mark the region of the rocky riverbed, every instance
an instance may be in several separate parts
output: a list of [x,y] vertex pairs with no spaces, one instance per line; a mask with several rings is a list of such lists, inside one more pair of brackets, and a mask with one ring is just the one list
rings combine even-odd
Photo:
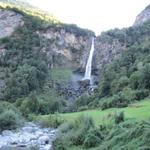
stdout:
[[51,150],[52,148],[52,142],[55,136],[56,130],[54,129],[46,128],[42,128],[38,125],[33,123],[25,123],[27,124],[23,127],[14,131],[7,130],[3,131],[0,135],[0,150]]

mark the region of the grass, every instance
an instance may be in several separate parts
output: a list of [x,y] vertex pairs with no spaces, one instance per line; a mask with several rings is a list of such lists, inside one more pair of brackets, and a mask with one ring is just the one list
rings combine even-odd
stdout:
[[[115,112],[120,111],[124,111],[126,120],[127,119],[132,119],[140,121],[141,120],[146,120],[150,118],[150,99],[147,99],[140,102],[135,103],[129,106],[130,107],[122,108],[116,108],[108,109],[103,111],[96,109],[98,110],[91,110],[80,112],[73,113],[61,114],[61,116],[70,121],[74,119],[78,116],[82,114],[88,115],[93,117],[94,120],[97,125],[101,124],[102,123],[107,123],[111,122],[111,114],[113,115]],[[78,146],[79,147],[71,147],[66,150],[86,150],[82,147]],[[89,149],[87,150],[99,150],[99,148],[95,148],[97,147]]]
[[[103,124],[114,123],[111,121],[115,121],[113,119],[115,113],[117,112],[124,111],[125,117],[125,118],[129,120],[129,119],[132,120],[136,121],[147,120],[150,118],[150,99],[145,99],[145,100],[135,103],[125,108],[114,108],[103,110],[97,109],[93,110],[89,110],[80,112],[68,113],[59,114],[59,116],[66,120],[67,121],[72,121],[76,118],[81,115],[87,115],[92,117],[95,122],[96,125]],[[74,147],[70,147],[66,150],[86,150],[81,146],[72,146]],[[98,146],[97,148],[92,148],[87,150],[99,150]],[[45,119],[50,115],[46,115],[44,116],[39,116]]]
[[[125,108],[114,108],[103,110],[97,109],[93,110],[89,110],[80,112],[68,113],[59,114],[60,116],[61,117],[67,121],[72,121],[76,118],[81,115],[87,115],[92,117],[96,125],[103,124],[105,124],[112,123],[112,119],[115,113],[118,112],[123,111],[126,119],[131,119],[139,121],[142,120],[146,120],[150,118],[150,99],[146,99],[146,100],[141,101],[133,104]],[[40,116],[40,118],[45,118],[45,119],[49,116],[47,115],[43,115],[45,116]]]
[[147,99],[140,102],[135,103],[129,106],[130,107],[122,108],[114,108],[103,110],[103,111],[99,109],[93,110],[89,110],[80,112],[70,113],[60,114],[63,118],[69,121],[73,120],[79,116],[83,114],[83,115],[87,115],[92,117],[97,125],[104,123],[110,123],[114,114],[117,112],[122,111],[124,112],[126,120],[127,119],[132,119],[140,121],[141,120],[145,120],[150,118],[150,99]]

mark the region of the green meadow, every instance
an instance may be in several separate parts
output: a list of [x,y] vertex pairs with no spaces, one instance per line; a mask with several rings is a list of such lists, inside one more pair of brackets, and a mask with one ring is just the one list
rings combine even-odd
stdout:
[[[130,119],[139,121],[144,120],[146,120],[150,118],[150,99],[145,99],[145,100],[132,104],[127,107],[123,108],[114,108],[103,110],[99,109],[89,110],[79,112],[67,113],[59,114],[60,117],[67,121],[72,121],[76,119],[78,117],[82,115],[84,115],[91,116],[93,119],[96,125],[103,124],[107,124],[112,122],[112,119],[115,113],[123,111],[125,116],[125,119]],[[37,117],[41,119],[46,119],[49,115],[44,115],[42,116]]]

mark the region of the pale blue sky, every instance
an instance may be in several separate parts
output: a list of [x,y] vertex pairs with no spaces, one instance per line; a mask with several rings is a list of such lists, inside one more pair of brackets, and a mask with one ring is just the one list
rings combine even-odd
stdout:
[[137,15],[149,4],[150,4],[150,0],[23,0],[29,2],[34,5],[55,15],[57,18],[63,22],[76,24],[81,27],[83,28],[87,28],[92,30],[97,33],[95,34],[99,34],[102,32],[100,31],[105,31],[116,27],[119,28],[127,27],[132,25]]

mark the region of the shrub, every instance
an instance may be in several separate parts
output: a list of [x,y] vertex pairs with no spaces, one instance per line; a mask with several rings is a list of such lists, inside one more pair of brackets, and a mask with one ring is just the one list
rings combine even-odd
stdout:
[[118,124],[121,122],[123,122],[125,118],[124,116],[124,112],[118,112],[120,113],[116,113],[115,116],[115,123]]
[[21,115],[17,108],[12,104],[8,102],[4,101],[1,101],[0,104],[0,114],[4,112],[4,111],[11,110],[15,112],[17,114]]
[[88,110],[88,106],[82,106],[78,108],[78,111],[83,111]]
[[89,130],[87,135],[86,136],[85,141],[84,139],[84,144],[83,144],[85,148],[95,147],[99,144],[101,143],[104,138],[104,135],[103,137],[102,133],[105,129],[105,127],[104,129],[101,125],[100,128],[96,128]]
[[84,107],[88,105],[90,101],[89,96],[87,93],[82,94],[78,99],[77,97],[77,100],[75,102],[75,106],[78,107],[76,108],[80,110],[82,106],[83,107]]
[[[65,142],[63,142],[58,139],[57,138],[54,142],[53,140],[53,146],[55,149],[56,150],[67,150],[66,145],[63,143]],[[57,140],[59,141],[56,141]]]
[[87,148],[95,147],[100,143],[101,139],[93,134],[88,134],[84,141],[84,147]]
[[3,101],[4,102],[0,102],[0,130],[10,129],[14,129],[21,125],[22,125],[23,121],[23,119],[20,112],[19,113],[18,109],[11,104],[7,102]]
[[137,90],[135,91],[136,99],[136,100],[140,100],[145,98],[145,97],[149,96],[149,90],[143,89],[139,90]]
[[[64,124],[60,126],[60,129],[56,138],[54,142],[56,146],[57,147],[59,145],[63,146],[62,145],[67,147],[70,146],[74,145],[78,146],[79,145],[83,145],[85,139],[87,134],[90,129],[94,128],[94,123],[91,117],[85,116],[81,116],[79,117],[75,120],[73,122],[69,122]],[[56,149],[57,150],[57,148]]]
[[62,124],[64,123],[64,119],[63,119],[57,114],[50,115],[52,114],[48,115],[47,117],[41,117],[37,118],[37,121],[44,127],[51,127],[56,128]]
[[21,111],[24,116],[27,117],[29,113],[33,113],[37,114],[39,111],[39,102],[35,93],[32,93],[22,101],[20,108]]
[[5,112],[1,113],[0,118],[0,130],[13,129],[14,129],[21,125],[21,123],[22,123],[20,119],[21,119],[19,115],[17,114],[12,110],[6,110],[8,111],[3,111]]

